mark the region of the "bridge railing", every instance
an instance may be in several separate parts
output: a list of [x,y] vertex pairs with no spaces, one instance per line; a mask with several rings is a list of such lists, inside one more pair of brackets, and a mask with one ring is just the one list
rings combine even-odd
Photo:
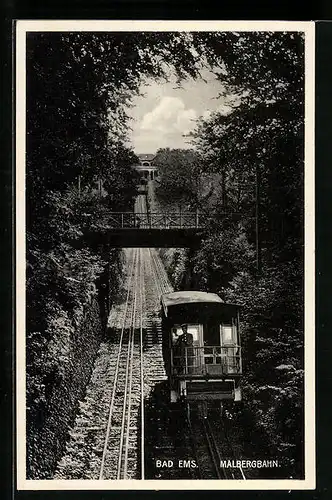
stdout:
[[152,229],[173,229],[200,228],[204,226],[204,216],[196,212],[183,212],[167,213],[169,214],[154,212],[150,213],[118,212],[112,212],[107,216],[105,218],[104,223],[111,228],[125,229],[129,228]]

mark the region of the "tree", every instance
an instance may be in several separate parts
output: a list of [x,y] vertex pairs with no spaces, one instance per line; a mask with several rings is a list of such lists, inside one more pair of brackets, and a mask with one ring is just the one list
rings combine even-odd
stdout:
[[197,203],[200,192],[200,161],[199,156],[194,150],[188,149],[175,149],[165,148],[158,150],[154,162],[158,169],[160,177],[160,184],[157,190],[158,196],[170,203],[179,203],[177,204],[192,203],[194,207]]
[[108,194],[107,199],[109,206],[115,211],[126,210],[133,205],[135,196],[137,195],[137,187],[139,183],[140,177],[139,173],[131,167],[139,162],[138,158],[131,150],[120,144],[111,149],[109,161],[109,168],[103,172],[104,186]]
[[303,167],[304,145],[303,139],[304,67],[303,38],[300,34],[290,33],[219,34],[215,39],[206,34],[215,46],[214,56],[223,60],[223,71],[217,75],[221,81],[226,82],[229,89],[241,96],[240,103],[228,114],[215,113],[210,119],[201,122],[195,134],[197,147],[207,171],[220,174],[222,178],[224,205],[226,199],[233,209],[248,215],[242,219],[249,231],[255,233],[254,222],[255,187],[258,171],[260,192],[260,237],[266,259],[290,260],[300,254],[303,243],[303,189],[304,171]]

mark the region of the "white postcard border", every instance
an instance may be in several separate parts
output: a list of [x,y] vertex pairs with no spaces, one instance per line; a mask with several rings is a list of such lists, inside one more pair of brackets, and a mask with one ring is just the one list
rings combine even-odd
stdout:
[[[16,405],[16,441],[17,463],[13,464],[17,471],[17,490],[204,490],[303,490],[316,489],[315,397],[315,205],[314,182],[315,178],[314,163],[314,112],[315,22],[271,21],[139,21],[128,20],[122,21],[95,20],[16,20],[16,27]],[[166,481],[148,480],[26,480],[26,425],[25,414],[26,410],[25,357],[25,312],[26,308],[25,289],[26,244],[25,237],[25,180],[26,118],[26,32],[50,32],[52,31],[87,31],[91,32],[112,31],[279,31],[287,32],[294,31],[305,32],[305,430],[305,480],[170,480]]]

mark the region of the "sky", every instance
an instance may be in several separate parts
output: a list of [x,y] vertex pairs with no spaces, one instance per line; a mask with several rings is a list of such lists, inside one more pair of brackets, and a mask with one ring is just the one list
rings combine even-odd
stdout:
[[147,153],[155,153],[160,148],[189,148],[188,138],[182,137],[195,127],[196,120],[202,115],[205,119],[212,111],[219,111],[226,114],[232,109],[228,106],[227,97],[218,97],[223,88],[211,71],[204,70],[201,78],[195,80],[189,79],[182,82],[180,88],[173,76],[169,82],[162,80],[146,80],[139,90],[145,95],[135,97],[133,101],[133,107],[128,110],[131,118],[129,137],[132,146],[136,154]]

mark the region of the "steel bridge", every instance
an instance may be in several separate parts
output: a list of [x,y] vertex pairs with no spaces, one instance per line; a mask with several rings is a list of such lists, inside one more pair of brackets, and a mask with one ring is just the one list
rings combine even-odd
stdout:
[[99,220],[98,228],[89,232],[88,236],[90,243],[100,244],[105,243],[114,248],[135,247],[173,247],[177,248],[184,247],[193,247],[199,244],[206,217],[196,212],[174,212],[166,213],[143,211],[130,212],[109,212],[103,215]]
[[205,217],[197,212],[178,212],[168,213],[146,212],[110,212],[104,220],[104,224],[111,229],[120,229],[125,230],[134,228],[143,230],[150,229],[168,230],[177,229],[198,229],[203,228]]

